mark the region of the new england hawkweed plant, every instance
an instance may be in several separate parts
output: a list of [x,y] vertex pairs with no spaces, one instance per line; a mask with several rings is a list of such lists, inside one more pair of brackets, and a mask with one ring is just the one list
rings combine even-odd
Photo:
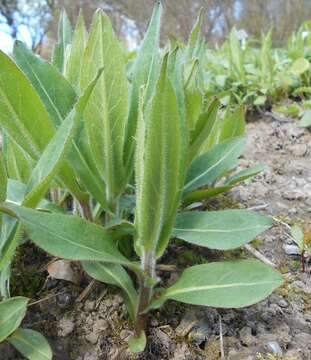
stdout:
[[[0,251],[1,288],[3,297],[8,297],[9,267],[16,248],[20,244],[24,231],[35,244],[54,256],[81,262],[86,273],[97,280],[120,287],[135,333],[129,341],[132,351],[142,351],[145,346],[149,310],[158,308],[169,299],[197,305],[236,308],[251,305],[263,299],[282,283],[280,273],[256,260],[226,261],[195,265],[185,269],[173,285],[165,289],[158,287],[157,267],[172,238],[178,238],[192,244],[219,250],[234,249],[248,242],[273,224],[269,218],[247,210],[191,211],[191,204],[229,189],[237,183],[257,174],[263,167],[257,166],[232,174],[244,145],[244,124],[243,109],[239,106],[233,111],[227,109],[223,118],[219,116],[219,100],[206,97],[200,82],[202,71],[198,56],[202,43],[199,34],[200,16],[186,46],[172,42],[161,52],[159,48],[161,3],[157,3],[143,42],[135,58],[129,64],[120,42],[115,35],[108,17],[100,10],[95,13],[89,34],[85,28],[81,15],[74,32],[64,12],[61,16],[59,37],[50,63],[35,55],[20,42],[15,43],[13,59],[0,52],[0,124],[4,137],[3,157],[1,161],[1,203],[2,221]],[[9,327],[3,339],[15,333],[17,326]],[[71,208],[65,205],[69,198]]]

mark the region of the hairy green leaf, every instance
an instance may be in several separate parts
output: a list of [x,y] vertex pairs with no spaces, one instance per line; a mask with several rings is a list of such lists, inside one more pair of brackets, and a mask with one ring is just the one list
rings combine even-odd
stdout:
[[[89,88],[76,104],[76,95],[73,89],[67,80],[50,64],[37,57],[21,43],[17,41],[14,51],[15,57],[23,70],[40,96],[45,106],[49,113],[55,128],[58,127],[74,107],[80,106],[81,116],[84,109],[82,103],[86,103],[95,83],[91,83]],[[60,178],[74,195],[80,199],[84,197],[75,180],[75,176],[71,168],[65,162],[60,171]],[[45,145],[50,142],[55,130],[54,128],[49,136],[45,136]],[[23,145],[20,139],[15,137],[14,141],[20,145]],[[39,152],[35,158],[37,160],[40,156]]]
[[0,202],[1,202],[5,201],[7,192],[7,174],[5,166],[5,163],[3,158],[3,154],[1,150],[0,151],[0,180],[1,178],[0,185]]
[[83,113],[91,95],[97,80],[97,77],[95,79],[86,90],[84,94],[79,99],[72,110],[64,121],[63,121],[37,163],[31,175],[26,188],[26,196],[23,202],[23,206],[35,207],[46,192],[51,181],[59,169],[63,168],[61,175],[65,182],[71,187],[72,182],[70,178],[69,182],[64,170],[70,171],[69,167],[64,167],[64,158],[72,142],[75,128],[79,127]]
[[76,260],[99,261],[123,264],[128,265],[129,261],[119,252],[115,244],[103,227],[94,224],[75,216],[42,212],[22,207],[7,203],[1,208],[5,211],[11,211],[18,217],[32,241],[49,253],[55,256],[70,260]]
[[175,284],[164,291],[159,298],[152,303],[150,307],[157,307],[165,301],[169,299],[191,304],[217,307],[224,308],[238,308],[251,305],[260,301],[266,297],[276,288],[281,285],[283,281],[282,277],[278,272],[264,264],[256,260],[243,260],[237,261],[218,262],[194,266],[189,268],[184,271],[179,279]]
[[68,81],[64,78],[54,66],[34,54],[20,41],[16,41],[14,47],[13,55],[17,64],[27,76],[43,102],[55,127],[58,127],[66,117],[72,108],[77,98],[75,92]]
[[0,304],[0,343],[6,339],[9,336],[18,328],[22,321],[25,315],[27,307],[28,299],[24,297],[14,297],[9,299],[1,301]]
[[11,138],[18,144],[31,156],[36,159],[44,149],[48,140],[53,136],[54,130],[49,118],[48,114],[40,98],[25,76],[22,72],[7,55],[0,51],[0,124]]
[[232,168],[235,163],[242,152],[246,140],[242,137],[238,137],[223,142],[215,146],[206,153],[200,156],[192,162],[189,168],[184,188],[184,192],[188,192],[192,190],[212,183],[225,172]]
[[7,340],[25,357],[30,360],[51,360],[53,356],[50,346],[45,337],[38,332],[33,330],[27,329],[17,329]]
[[303,230],[300,226],[296,225],[295,225],[291,227],[291,234],[296,244],[299,246],[300,250],[304,250],[304,234]]
[[52,57],[52,62],[55,67],[62,73],[64,69],[66,51],[67,47],[71,44],[72,40],[72,28],[69,20],[65,10],[63,9],[60,14],[58,26],[58,40],[54,47]]
[[191,140],[189,152],[189,158],[190,162],[195,159],[199,152],[202,146],[210,134],[214,127],[217,120],[217,115],[220,103],[219,103],[218,99],[214,99],[210,104],[206,112],[202,113],[199,118],[194,129],[190,134]]
[[160,26],[161,22],[162,6],[160,1],[157,2],[154,8],[151,20],[138,54],[132,68],[132,81],[130,93],[130,98],[128,120],[126,129],[125,144],[125,148],[126,164],[131,164],[134,150],[134,144],[133,140],[136,132],[137,122],[139,110],[139,102],[140,90],[143,85],[147,85],[147,89],[145,93],[145,103],[151,97],[158,72],[159,52]]
[[257,235],[271,227],[273,223],[271,219],[247,210],[225,210],[221,211],[217,211],[201,212],[197,211],[183,212],[177,215],[175,226],[173,231],[173,235],[188,242],[213,249],[222,250],[227,250],[236,248],[254,239]]
[[[91,30],[84,56],[83,70],[81,80],[82,89],[91,80],[100,68],[104,69],[94,90],[84,114],[87,132],[92,153],[99,172],[105,181],[106,185],[107,198],[110,203],[121,194],[126,184],[127,180],[124,173],[123,158],[124,134],[126,125],[128,108],[128,93],[124,57],[124,52],[119,41],[113,31],[111,23],[107,15],[101,11],[97,11],[94,16]],[[115,58],[112,63],[111,57]]]
[[166,75],[167,65],[167,56],[165,56],[155,92],[149,106],[144,110],[141,105],[137,136],[136,161],[136,215],[135,219],[138,235],[136,246],[137,251],[154,251],[158,247],[158,254],[163,252],[170,236],[180,197],[180,192],[184,179],[183,175],[185,163],[184,129],[179,114],[176,96],[172,87]]
[[225,185],[227,185],[232,186],[241,182],[247,179],[256,175],[261,172],[265,169],[265,165],[260,164],[249,168],[244,169],[240,171],[234,175],[230,177],[225,181]]
[[200,45],[200,34],[204,18],[204,10],[202,7],[199,12],[198,16],[190,34],[186,50],[186,54],[188,59],[190,59],[194,56],[197,55],[197,51]]
[[22,182],[27,182],[29,178],[31,172],[33,168],[34,161],[30,157],[24,150],[11,139],[7,138],[7,161],[6,161],[8,176],[10,179],[14,179],[18,180]]
[[81,60],[81,56],[84,52],[87,40],[88,34],[86,29],[82,11],[81,11],[79,15],[75,29],[73,35],[72,43],[70,47],[70,51],[68,57],[66,61],[64,72],[65,76],[74,88],[79,95],[80,92],[80,83],[81,75],[83,67],[82,68],[83,63]]
[[182,200],[184,205],[188,205],[194,202],[195,202],[208,199],[215,196],[228,191],[233,187],[228,185],[226,186],[217,186],[199,190],[191,191],[185,194]]
[[246,79],[246,74],[244,66],[244,53],[241,47],[239,38],[238,37],[238,31],[234,28],[233,28],[230,33],[229,38],[229,46],[230,64],[231,70],[240,81],[240,82],[244,84]]
[[220,143],[231,138],[240,136],[244,135],[245,131],[244,107],[240,106],[232,113],[229,110],[226,112],[225,117],[222,122],[220,128],[220,133],[218,138],[218,142]]
[[20,224],[15,220],[6,215],[3,215],[3,222],[1,230],[0,243],[0,271],[6,268],[10,263],[15,253],[16,248],[17,248],[21,241],[22,235],[22,228]]
[[74,110],[60,126],[52,139],[44,151],[31,174],[28,182],[26,186],[26,195],[22,203],[25,207],[35,207],[44,196],[50,185],[50,183],[63,163],[66,152],[71,144],[72,136],[73,138],[74,127],[76,123],[75,113]]

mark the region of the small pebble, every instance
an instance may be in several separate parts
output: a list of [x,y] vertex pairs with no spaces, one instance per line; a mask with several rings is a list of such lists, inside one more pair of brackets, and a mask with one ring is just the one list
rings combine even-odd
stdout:
[[298,247],[299,246],[293,245],[289,245],[285,244],[284,246],[283,244],[283,248],[286,254],[289,255],[300,255],[301,253],[301,252]]
[[85,304],[84,305],[84,309],[86,312],[90,312],[94,310],[96,305],[96,302],[94,301],[86,300]]
[[59,326],[58,335],[62,337],[65,337],[72,333],[74,329],[75,325],[73,319],[65,318],[64,318],[60,320],[58,326]]
[[72,295],[69,293],[64,293],[59,295],[58,295],[56,300],[57,302],[57,304],[60,308],[65,309],[69,308],[71,306],[73,299],[72,300]]
[[269,352],[276,355],[280,356],[284,355],[283,354],[282,350],[278,342],[274,341],[269,341],[266,346],[268,351]]
[[93,332],[85,336],[85,339],[89,342],[94,345],[98,342],[99,334],[95,332]]

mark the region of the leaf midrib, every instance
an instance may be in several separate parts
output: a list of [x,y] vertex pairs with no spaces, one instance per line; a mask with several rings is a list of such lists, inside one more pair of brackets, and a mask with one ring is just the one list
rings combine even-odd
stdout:
[[[39,223],[35,223],[27,219],[26,221],[33,226],[38,227],[40,227],[50,235],[55,236],[64,241],[72,245],[74,245],[83,249],[86,249],[97,254],[103,255],[106,254],[114,258],[116,258],[114,254],[109,254],[111,253],[107,252],[104,253],[100,251],[93,248],[88,247],[80,243],[77,243],[73,241],[68,238],[64,237],[61,235],[53,232],[47,227]],[[118,263],[125,263],[124,261],[120,262]],[[85,259],[88,260],[90,259]]]
[[276,280],[271,280],[269,281],[256,282],[248,283],[234,283],[218,285],[212,285],[196,286],[174,290],[172,291],[168,291],[165,295],[165,297],[169,298],[172,296],[184,293],[194,292],[201,291],[217,289],[231,288],[234,287],[246,287],[262,285],[278,283],[278,281]]
[[50,358],[47,354],[41,351],[37,346],[33,346],[32,343],[29,342],[24,339],[26,338],[21,337],[18,335],[17,334],[13,334],[15,339],[16,339],[21,342],[27,345],[32,349],[36,350],[39,353],[45,358],[49,360]]
[[30,62],[28,62],[28,60],[26,56],[25,56],[23,52],[21,52],[21,54],[27,64],[28,64],[29,68],[45,94],[57,115],[59,119],[59,123],[61,123],[63,121],[63,117],[60,113],[58,109],[52,100],[44,85],[43,84],[40,79],[34,71]]
[[125,291],[129,298],[133,307],[133,310],[135,310],[135,308],[136,298],[135,300],[132,296],[132,294],[129,290],[128,287],[124,285],[122,281],[119,281],[119,278],[115,276],[113,272],[106,268],[101,264],[99,264],[99,266],[104,268],[104,272],[105,270],[115,281],[116,279],[116,283]]
[[184,186],[184,190],[187,190],[191,185],[199,180],[207,174],[222,162],[240,145],[240,142],[238,142],[215,163],[210,167],[207,169],[202,173],[190,181]]
[[[36,145],[31,141],[33,140],[29,131],[20,120],[20,118],[13,107],[10,100],[8,98],[1,86],[0,85],[0,90],[2,98],[4,102],[8,108],[14,119],[14,123],[21,135],[25,137],[26,140],[27,138],[27,144],[32,151],[35,156],[39,157],[39,152]],[[0,76],[0,81],[2,80]]]
[[259,228],[263,228],[269,225],[256,225],[258,226],[249,227],[234,229],[198,229],[180,228],[174,228],[174,231],[191,232],[203,232],[201,233],[209,232],[213,232],[217,233],[217,232],[221,233],[234,232],[238,232],[242,231],[253,230]]

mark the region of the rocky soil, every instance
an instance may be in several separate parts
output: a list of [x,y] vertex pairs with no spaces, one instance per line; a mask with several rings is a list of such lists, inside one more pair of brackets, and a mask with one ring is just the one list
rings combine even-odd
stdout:
[[[214,208],[231,207],[252,208],[275,217],[275,226],[260,237],[252,245],[274,263],[284,275],[284,285],[262,303],[244,309],[234,310],[216,309],[190,306],[169,302],[161,310],[152,313],[148,338],[148,347],[144,353],[134,357],[128,350],[126,340],[131,334],[131,329],[122,300],[116,289],[97,283],[89,294],[81,300],[81,294],[88,284],[87,280],[78,286],[67,282],[49,279],[43,285],[39,283],[35,299],[44,299],[31,307],[23,325],[40,331],[49,339],[55,354],[55,360],[154,359],[189,360],[204,359],[213,360],[220,359],[222,347],[225,359],[234,360],[276,359],[311,360],[311,261],[307,273],[300,272],[299,255],[293,255],[292,242],[286,224],[298,223],[311,226],[311,132],[298,128],[295,121],[279,121],[268,117],[247,124],[247,146],[240,167],[245,167],[263,162],[268,166],[263,173],[245,184],[240,185],[224,196],[220,196],[203,206]],[[244,250],[222,253],[200,249],[177,242],[170,246],[169,253],[163,258],[163,263],[171,265],[170,270],[160,274],[166,284],[173,282],[177,275],[175,264],[180,268],[186,266],[189,262],[234,257],[246,257],[253,256]],[[9,345],[5,344],[0,347],[0,359],[21,359]],[[45,277],[47,273],[41,272],[41,264],[35,269],[35,273]],[[41,254],[42,262],[46,261],[45,255]],[[39,251],[31,248],[34,253]]]

